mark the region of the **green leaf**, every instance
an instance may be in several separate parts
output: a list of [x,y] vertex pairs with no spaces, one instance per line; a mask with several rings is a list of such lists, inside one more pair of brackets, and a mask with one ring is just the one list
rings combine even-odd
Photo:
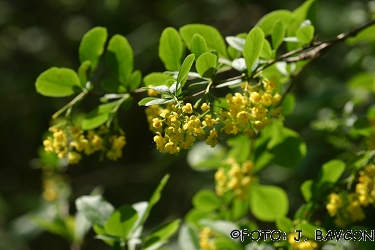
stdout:
[[291,12],[287,10],[278,10],[271,12],[261,18],[256,25],[256,26],[260,27],[263,31],[265,36],[271,35],[273,31],[274,24],[279,20],[283,23],[284,27],[288,25],[288,24],[292,18],[292,12]]
[[149,235],[145,238],[145,242],[143,248],[141,249],[146,250],[154,250],[165,244],[168,240],[177,230],[179,226],[180,221],[181,220],[177,219],[156,229]]
[[258,59],[262,50],[263,45],[264,35],[263,31],[258,27],[256,27],[251,30],[247,36],[246,41],[244,46],[243,55],[245,59],[248,71],[248,74],[251,75],[252,73],[252,68],[254,64]]
[[41,217],[35,216],[37,217],[32,217],[32,222],[33,222],[42,228],[49,232],[53,234],[58,235],[70,242],[73,242],[75,236],[71,234],[68,229],[66,222],[60,218],[55,219],[54,221],[50,221],[45,219]]
[[165,28],[161,35],[159,45],[159,56],[160,58],[163,62],[167,70],[172,71],[178,71],[180,67],[181,63],[181,59],[183,55],[183,44],[179,35],[178,31],[171,27]]
[[250,189],[250,207],[251,211],[255,217],[263,221],[270,222],[277,220],[278,218],[285,217],[288,211],[289,205],[288,199],[286,194],[284,190],[276,186],[252,185]]
[[158,100],[161,98],[147,97],[145,98],[144,98],[140,101],[138,103],[139,106],[142,106],[148,103],[149,102],[156,100]]
[[281,217],[276,220],[276,226],[280,231],[287,232],[291,232],[293,228],[293,223],[291,219],[287,217]]
[[239,37],[229,36],[225,38],[228,44],[233,48],[241,52],[243,51],[245,42],[246,40],[242,38]]
[[283,99],[282,104],[282,115],[286,116],[292,114],[294,110],[295,104],[295,96],[292,94],[288,93]]
[[35,83],[37,92],[45,96],[56,97],[62,97],[71,95],[81,90],[79,87],[81,86],[79,78],[75,71],[67,68],[58,68],[54,67],[47,70],[40,74]]
[[[232,39],[228,39],[230,40],[231,40],[230,43],[227,38],[226,39],[229,45],[227,49],[229,56],[231,59],[235,59],[241,56],[246,38],[247,37],[247,33],[241,33],[237,35],[236,34],[236,38],[240,38],[242,40],[238,40],[234,41]],[[236,50],[233,46],[236,46]],[[237,49],[241,49],[241,51],[237,50]]]
[[188,76],[188,75],[194,61],[195,56],[193,55],[195,54],[191,54],[187,56],[184,61],[180,68],[179,73],[177,78],[177,82],[182,84],[182,88],[187,80]]
[[202,189],[196,194],[194,196],[192,200],[193,205],[198,209],[203,211],[210,212],[211,212],[217,209],[221,206],[221,203],[219,199],[215,193],[211,190],[206,189]]
[[125,93],[126,91],[126,87],[120,82],[116,79],[112,78],[106,78],[108,79],[104,79],[101,81],[101,85],[104,90],[109,93]]
[[192,38],[191,45],[191,52],[195,55],[195,59],[196,61],[199,57],[199,56],[208,51],[207,46],[207,44],[203,36],[202,36],[198,34],[194,34]]
[[81,85],[84,89],[86,86],[87,80],[87,76],[89,72],[89,70],[91,66],[91,62],[87,60],[80,65],[80,66],[78,70],[78,74],[81,84]]
[[[286,24],[287,30],[287,36],[290,37],[295,37],[296,35],[297,30],[301,27],[301,24],[307,19],[311,19],[309,20],[315,19],[315,7],[316,5],[314,0],[307,0],[299,7],[295,10],[293,12],[293,17],[289,24],[284,23],[284,27]],[[299,44],[297,43],[287,43],[288,50],[292,50],[298,48]]]
[[279,49],[278,48],[281,44],[282,43],[285,36],[285,31],[286,33],[285,27],[282,21],[281,20],[277,20],[274,24],[272,30],[272,45],[275,50]]
[[322,184],[326,182],[331,183],[336,183],[339,179],[344,171],[346,166],[344,162],[340,160],[335,159],[328,162],[323,165],[321,170],[319,179],[318,184]]
[[138,216],[137,212],[133,207],[126,205],[125,205],[116,210],[109,218],[104,224],[104,228],[107,234],[120,237],[123,239],[127,239],[129,233],[132,229],[138,218]]
[[179,232],[178,242],[181,249],[182,250],[198,250],[200,249],[199,240],[199,233],[197,229],[191,225],[187,224],[183,224],[180,229]]
[[302,45],[310,44],[310,43],[314,37],[314,28],[312,25],[308,25],[303,27],[302,27],[297,30],[296,32],[296,36],[298,40],[302,43]]
[[180,28],[180,33],[187,47],[191,50],[191,45],[192,37],[196,34],[198,34],[202,36],[205,40],[207,44],[207,48],[210,50],[217,50],[221,58],[222,57],[227,58],[227,55],[225,43],[223,38],[219,32],[214,27],[202,24],[189,24]]
[[314,181],[312,180],[306,180],[301,186],[300,188],[303,196],[306,202],[310,201],[313,196],[312,190],[313,184],[314,186]]
[[373,130],[374,129],[369,120],[367,117],[360,117],[354,122],[353,126],[355,130],[357,133],[367,137],[367,136],[371,136],[370,135]]
[[349,80],[347,83],[347,87],[349,91],[353,97],[353,102],[358,105],[371,99],[372,94],[374,91],[374,74],[369,73],[365,72],[362,72],[355,75],[351,78]]
[[142,225],[144,222],[142,220],[146,212],[149,205],[149,203],[145,201],[141,202],[139,202],[132,205],[133,208],[137,211],[138,217],[138,218],[133,227],[133,228],[129,234],[130,238],[135,239],[140,238],[140,234],[142,233],[142,229],[143,229]]
[[107,32],[106,28],[102,27],[95,27],[90,30],[84,35],[80,44],[79,50],[79,54],[80,62],[83,63],[88,60],[91,64],[92,71],[95,70],[98,64],[100,56],[102,55],[107,38]]
[[228,146],[232,147],[230,151],[228,153],[228,157],[234,158],[235,159],[239,162],[243,162],[247,160],[249,158],[250,152],[250,147],[251,143],[250,138],[246,135],[241,135],[234,137],[230,138],[227,142]]
[[104,198],[100,195],[97,195],[93,196],[82,196],[78,198],[75,202],[77,210],[85,216],[92,224],[96,224],[102,226],[103,226],[106,220],[110,217],[114,210],[113,206],[111,204],[104,200]]
[[114,72],[114,73],[118,78],[121,83],[126,87],[129,85],[128,79],[130,75],[133,70],[133,52],[131,47],[125,37],[117,34],[113,36],[109,42],[106,55],[107,62],[109,66]]
[[118,101],[100,105],[99,106],[88,113],[81,123],[81,126],[83,130],[90,130],[98,127],[103,124],[108,120],[113,109],[116,105]]
[[260,57],[268,60],[273,59],[274,59],[274,52],[273,52],[269,43],[267,39],[264,39],[263,42],[262,50],[260,54]]
[[[301,138],[298,133],[294,132],[294,131],[284,127],[283,125],[275,122],[267,127],[272,135],[271,139],[267,145],[267,149],[274,155],[273,162],[278,165],[284,167],[291,168],[295,168],[301,163],[304,158],[306,154],[306,145]],[[290,152],[294,152],[293,157],[290,157]]]
[[154,86],[165,85],[166,81],[172,79],[174,79],[172,75],[161,73],[155,72],[157,73],[153,73],[149,74],[143,78],[144,83],[146,87],[151,85]]
[[202,77],[207,78],[213,79],[214,76],[216,72],[216,68],[217,66],[218,60],[217,56],[209,52],[205,52],[197,59],[196,64],[196,68],[198,72]]
[[168,174],[164,176],[155,190],[149,201],[149,204],[146,211],[141,218],[142,218],[140,221],[140,225],[142,225],[146,220],[153,206],[159,201],[161,196],[161,192],[166,184],[169,178],[169,174]]
[[374,43],[375,41],[375,26],[373,25],[361,31],[354,37],[350,37],[346,40],[348,44],[353,45],[355,45],[359,43]]
[[231,215],[231,220],[235,221],[239,220],[246,215],[246,214],[248,210],[248,204],[247,200],[235,199],[234,199],[232,204]]
[[131,92],[138,88],[140,86],[142,78],[142,74],[140,70],[135,70],[130,76],[128,80],[129,91]]
[[186,223],[190,223],[196,226],[196,227],[200,227],[199,221],[202,219],[213,219],[214,217],[213,213],[207,212],[193,208],[187,213],[185,217],[185,221]]

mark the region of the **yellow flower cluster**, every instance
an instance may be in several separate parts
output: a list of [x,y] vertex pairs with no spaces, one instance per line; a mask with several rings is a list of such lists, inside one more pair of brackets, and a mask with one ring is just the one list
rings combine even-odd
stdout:
[[236,196],[241,199],[245,199],[249,192],[249,187],[251,183],[253,178],[251,174],[250,174],[253,167],[253,163],[250,160],[246,161],[241,165],[237,163],[234,159],[230,159],[226,161],[230,165],[230,169],[227,171],[224,170],[224,168],[219,168],[215,174],[216,186],[216,192],[219,196],[223,196],[225,192],[229,191],[233,191]]
[[61,197],[62,190],[65,183],[63,177],[60,175],[54,175],[50,173],[45,173],[45,176],[43,182],[43,197],[45,201],[51,202],[55,201]]
[[[191,147],[196,140],[203,140],[206,136],[204,128],[210,128],[209,135],[206,140],[207,144],[213,147],[217,144],[218,133],[213,126],[217,123],[217,119],[212,119],[210,115],[207,114],[202,117],[200,114],[194,115],[194,109],[189,102],[182,106],[176,106],[170,103],[165,109],[157,105],[153,105],[145,109],[150,130],[156,134],[154,138],[157,148],[161,153],[178,154],[181,149],[187,149]],[[208,105],[205,102],[200,109],[207,110]]]
[[[220,116],[220,120],[224,125],[223,131],[228,134],[236,134],[239,132],[243,132],[252,135],[254,130],[259,131],[263,129],[268,123],[268,118],[267,116],[270,108],[278,105],[281,99],[281,95],[277,93],[273,94],[276,86],[267,80],[262,81],[265,92],[262,90],[248,90],[247,82],[243,87],[244,91],[243,93],[227,94],[226,97],[227,104],[229,105],[229,110],[221,110],[219,114]],[[278,116],[281,112],[281,107],[277,107],[277,112],[273,112],[273,116]]]
[[[227,94],[226,101],[229,107],[218,111],[212,111],[209,103],[203,103],[198,111],[198,103],[195,108],[189,103],[183,104],[177,100],[174,104],[168,103],[165,108],[158,105],[152,105],[145,110],[150,129],[155,135],[154,140],[159,151],[163,153],[178,154],[181,149],[187,149],[191,147],[196,140],[201,140],[205,139],[207,145],[214,147],[218,142],[218,132],[223,130],[227,134],[236,134],[240,132],[248,134],[250,136],[263,129],[269,122],[268,117],[270,110],[273,117],[279,116],[281,112],[281,107],[277,107],[283,97],[275,91],[276,84],[265,79],[255,86],[250,86],[247,82],[243,84],[243,93]],[[209,133],[206,138],[205,128],[209,128]],[[220,122],[221,130],[214,127]],[[152,96],[155,93],[148,93]]]
[[294,238],[298,238],[298,234],[296,233],[290,233],[292,234],[288,234],[288,241],[291,246],[292,250],[313,250],[318,249],[318,245],[315,241],[309,240],[304,241],[304,239],[301,239],[301,240],[297,242]]
[[126,144],[125,137],[123,136],[112,135],[114,136],[110,137],[109,141],[111,144],[111,148],[107,153],[106,155],[108,159],[115,161],[119,158],[123,157],[122,156],[122,149],[125,145]]
[[337,226],[343,228],[350,222],[354,222],[364,220],[365,216],[363,209],[362,209],[358,194],[354,193],[348,193],[350,194],[342,193],[332,193],[328,196],[329,202],[326,206],[326,208],[331,217],[336,217],[334,221]]
[[83,130],[78,126],[67,126],[64,130],[57,128],[51,129],[52,135],[45,140],[43,142],[44,147],[47,152],[56,153],[59,158],[67,158],[70,165],[71,164],[77,164],[82,158],[81,152],[87,155],[93,154],[94,152],[101,151],[107,151],[106,157],[111,160],[116,160],[122,157],[122,149],[126,143],[124,136],[113,136],[108,139],[110,145],[110,149],[106,149],[104,137],[108,134],[107,128],[103,126],[97,131],[91,130],[86,132],[86,137]]
[[375,165],[367,165],[363,170],[359,171],[359,180],[358,178],[359,183],[356,185],[356,189],[355,192],[359,195],[359,199],[360,203],[364,206],[366,206],[370,204],[374,204],[375,198]]
[[215,234],[209,227],[205,227],[200,231],[199,235],[199,239],[200,249],[203,250],[217,250],[219,249],[215,247],[212,240],[215,236]]

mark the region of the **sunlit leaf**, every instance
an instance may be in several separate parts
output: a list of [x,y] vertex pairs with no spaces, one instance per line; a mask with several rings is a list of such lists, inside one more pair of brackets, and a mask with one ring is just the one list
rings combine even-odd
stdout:
[[254,64],[258,59],[262,50],[263,45],[264,35],[263,31],[258,27],[254,27],[249,33],[246,39],[245,45],[244,46],[243,55],[245,59],[248,71],[248,74],[251,75],[252,73],[252,68]]
[[200,35],[204,38],[207,44],[208,49],[210,49],[217,50],[220,56],[226,58],[227,58],[226,48],[223,37],[221,35],[216,28],[213,27],[208,25],[202,24],[189,24],[180,28],[180,33],[183,38],[184,41],[188,48],[191,49],[191,42],[192,38],[195,34],[199,34]]
[[183,44],[179,35],[178,31],[171,27],[168,27],[162,32],[159,43],[159,56],[163,62],[167,70],[174,71],[178,71],[180,67],[183,53]]
[[114,73],[118,78],[120,82],[125,86],[129,85],[128,78],[133,70],[133,51],[130,45],[125,37],[117,34],[113,36],[109,42],[106,55],[107,62],[110,67],[114,72]]
[[183,87],[188,78],[189,72],[191,68],[195,58],[194,54],[191,54],[187,56],[184,61],[180,68],[179,73],[177,78],[177,82],[181,83]]
[[208,51],[207,46],[207,44],[203,36],[202,36],[198,34],[194,34],[193,38],[192,36],[191,47],[191,52],[195,55],[195,59],[196,61],[199,57],[199,56]]
[[217,196],[213,191],[206,189],[202,189],[196,194],[194,196],[192,200],[193,205],[200,210],[208,212],[211,212],[219,208],[221,204],[218,197]]
[[196,68],[198,72],[202,77],[207,78],[213,79],[214,76],[216,72],[217,62],[218,61],[217,56],[209,52],[205,52],[197,59],[196,64]]
[[120,237],[124,239],[127,239],[129,234],[131,231],[138,218],[138,216],[137,212],[133,207],[126,205],[121,207],[114,212],[113,213],[104,224],[104,228],[107,234],[109,235],[116,236]]
[[275,23],[279,20],[283,23],[284,26],[287,26],[292,18],[292,12],[291,12],[287,10],[277,10],[267,14],[260,19],[256,25],[262,29],[265,35],[266,36],[271,35],[273,31],[273,27]]
[[102,54],[104,50],[104,46],[107,39],[107,32],[106,28],[102,27],[95,27],[90,30],[84,35],[80,44],[79,50],[79,54],[80,62],[83,63],[86,61],[90,61],[92,70],[93,70],[97,67],[99,60],[99,59]]
[[255,217],[263,221],[270,222],[277,220],[278,218],[285,217],[289,209],[289,205],[288,198],[284,190],[276,186],[251,185],[250,190],[250,207],[251,211]]
[[82,90],[80,88],[81,85],[80,80],[76,72],[70,69],[66,68],[58,68],[54,67],[47,70],[40,74],[35,83],[37,92],[45,96],[56,97],[62,97],[71,95]]
[[82,129],[86,130],[90,130],[98,127],[103,124],[108,120],[113,109],[116,106],[117,102],[113,102],[109,103],[100,105],[96,108],[88,113],[84,119],[82,120],[81,125]]

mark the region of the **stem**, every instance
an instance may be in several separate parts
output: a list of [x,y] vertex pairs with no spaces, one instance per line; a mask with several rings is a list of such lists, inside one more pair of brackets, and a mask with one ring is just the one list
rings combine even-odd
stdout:
[[62,113],[66,110],[70,108],[77,102],[81,100],[87,93],[88,92],[82,92],[78,95],[71,101],[62,108],[55,113],[53,114],[52,119],[55,119]]

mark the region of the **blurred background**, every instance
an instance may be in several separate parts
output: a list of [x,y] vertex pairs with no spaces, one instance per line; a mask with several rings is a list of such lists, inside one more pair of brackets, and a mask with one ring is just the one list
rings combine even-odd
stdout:
[[[157,0],[153,1],[139,0],[0,0],[0,138],[2,146],[0,152],[0,250],[20,250],[69,249],[68,243],[58,236],[42,231],[27,221],[26,214],[39,208],[42,197],[42,173],[35,163],[43,136],[50,124],[51,115],[68,102],[70,98],[55,99],[42,96],[35,92],[35,80],[41,72],[53,66],[77,69],[79,65],[77,52],[81,38],[92,27],[103,26],[108,29],[109,37],[117,33],[126,36],[134,50],[135,68],[141,70],[144,75],[156,71],[163,71],[164,67],[158,57],[158,40],[164,28],[170,26],[177,28],[189,23],[202,23],[214,26],[225,36],[248,32],[264,14],[277,9],[295,10],[304,0],[266,1],[224,0]],[[98,156],[86,157],[79,165],[70,166],[65,172],[72,187],[72,205],[77,196],[88,194],[97,186],[103,187],[105,198],[116,207],[149,199],[154,189],[165,174],[170,172],[171,178],[163,193],[161,201],[155,206],[146,225],[150,228],[165,221],[183,217],[191,207],[191,197],[202,187],[213,188],[213,172],[200,173],[191,169],[186,160],[187,151],[178,156],[160,155],[152,142],[153,135],[149,131],[143,107],[138,107],[136,99],[130,112],[120,114],[120,123],[126,134],[127,143],[123,158],[115,162],[98,160]],[[296,95],[297,105],[293,114],[287,118],[285,124],[300,133],[307,144],[307,157],[296,171],[283,169],[273,166],[264,169],[262,174],[268,176],[268,181],[286,189],[289,196],[292,215],[303,201],[298,187],[304,180],[316,177],[321,164],[344,152],[326,141],[323,134],[312,130],[308,124],[320,114],[327,114],[327,109],[340,111],[347,100],[344,88],[346,81],[359,71],[374,71],[374,55],[372,45],[362,45],[353,49],[344,44],[340,44],[315,61],[300,75],[293,91]],[[319,40],[325,40],[356,27],[368,20],[368,11],[375,12],[375,1],[349,1],[345,0],[327,1],[319,0],[315,29]],[[103,242],[94,239],[91,231],[86,237],[83,249],[110,249]],[[99,103],[96,99],[81,108],[86,112]]]

